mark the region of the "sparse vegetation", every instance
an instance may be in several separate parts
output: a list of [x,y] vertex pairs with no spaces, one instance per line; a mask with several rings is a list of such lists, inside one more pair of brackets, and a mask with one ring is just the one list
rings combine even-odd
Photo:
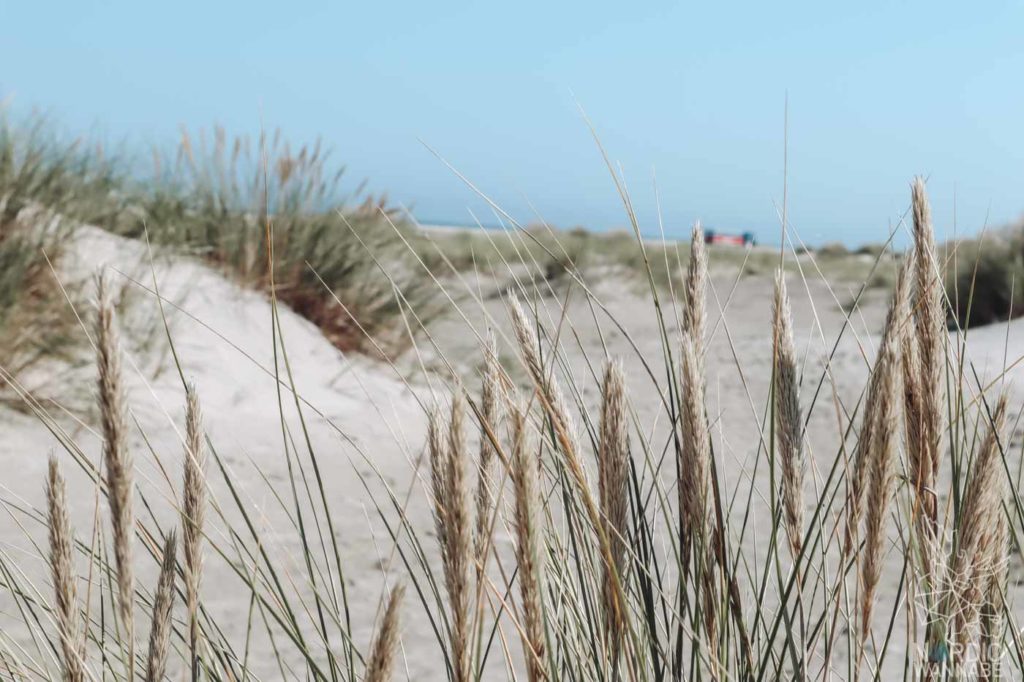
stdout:
[[[642,358],[672,369],[657,385],[665,428],[652,437],[630,407],[636,382],[613,357],[584,379],[565,368],[557,335],[531,307],[526,287],[508,296],[509,331],[529,381],[518,386],[498,364],[492,340],[484,340],[485,370],[481,397],[459,377],[451,377],[450,399],[429,406],[424,491],[434,512],[432,538],[408,517],[407,500],[387,485],[371,505],[388,533],[414,598],[402,601],[403,585],[391,590],[369,649],[357,647],[348,614],[344,564],[333,533],[336,505],[326,494],[315,450],[288,465],[292,501],[277,496],[302,554],[292,560],[266,550],[272,544],[211,440],[208,467],[196,392],[185,384],[184,497],[169,499],[179,521],[160,527],[150,510],[168,502],[147,498],[133,484],[114,310],[101,290],[96,329],[105,475],[72,441],[63,441],[64,456],[91,476],[108,502],[113,552],[106,550],[101,529],[71,530],[65,506],[69,491],[56,462],[49,469],[47,514],[10,510],[48,527],[53,588],[42,589],[0,557],[1,579],[44,658],[0,649],[0,659],[15,678],[47,677],[60,668],[68,679],[85,679],[102,670],[108,679],[133,680],[135,668],[156,681],[168,670],[190,670],[193,679],[247,679],[250,636],[273,643],[274,659],[313,680],[387,680],[394,674],[400,618],[421,610],[433,627],[440,676],[460,682],[523,669],[531,682],[553,679],[860,679],[865,678],[942,679],[977,674],[981,663],[1016,672],[1016,614],[1006,579],[1011,537],[1024,523],[1020,494],[1009,484],[1005,397],[967,385],[945,331],[945,301],[924,184],[914,185],[914,250],[902,265],[862,404],[837,412],[841,432],[817,471],[810,466],[805,423],[815,406],[817,377],[802,376],[783,271],[777,274],[772,320],[772,379],[764,414],[770,428],[756,454],[771,478],[743,477],[731,485],[721,474],[723,436],[715,433],[705,385],[710,332],[705,322],[709,264],[698,227],[678,290],[680,314],[656,309],[667,329],[659,357]],[[214,564],[224,564],[249,600],[244,650],[203,609],[201,574]],[[215,475],[230,494],[212,507],[219,531],[205,531],[206,488]],[[134,566],[147,561],[161,567],[152,589],[140,586]],[[172,606],[181,579],[188,620],[174,620]],[[895,622],[906,632],[905,650],[890,645]],[[174,526],[181,524],[185,539],[184,559],[177,558]],[[888,571],[893,593],[883,600],[878,591]],[[145,656],[135,640],[148,629],[150,646]],[[588,411],[583,395],[599,395],[597,412]],[[764,518],[750,521],[754,504],[766,504]],[[106,597],[96,603],[80,597],[93,589]],[[480,442],[478,463],[469,444],[473,432]],[[134,624],[142,612],[153,614],[143,628]],[[544,273],[543,263],[520,265]]]
[[[102,147],[77,140],[63,144],[45,121],[15,125],[4,119],[0,133],[0,260],[6,265],[0,280],[0,318],[21,321],[3,326],[9,338],[0,340],[8,355],[3,365],[13,374],[68,343],[64,300],[55,296],[43,252],[55,258],[74,223],[93,223],[122,235],[139,238],[146,234],[154,244],[195,254],[215,264],[247,286],[269,292],[272,284],[277,298],[316,324],[338,348],[397,355],[411,343],[401,310],[415,310],[424,323],[440,311],[434,299],[420,294],[429,290],[429,271],[442,275],[473,270],[506,279],[510,264],[538,265],[545,288],[554,291],[591,273],[624,275],[642,289],[649,271],[658,287],[676,285],[689,248],[685,243],[648,241],[642,254],[630,232],[595,234],[578,227],[562,232],[541,224],[501,231],[425,234],[411,227],[385,199],[365,196],[360,185],[344,195],[342,167],[332,165],[330,151],[319,143],[293,149],[279,132],[252,140],[216,128],[211,136],[185,134],[173,155],[156,150],[151,176],[130,177],[121,159],[106,157]],[[711,249],[711,267],[740,270],[748,276],[773,271],[778,256],[769,249],[748,250],[725,247]],[[854,281],[868,270],[856,264],[848,276]],[[31,320],[19,314],[31,306]],[[50,317],[37,311],[50,308]]]
[[887,250],[888,246],[883,243],[868,243],[857,247],[854,251],[855,255],[866,256],[876,258],[882,255]]
[[817,249],[817,255],[822,258],[829,259],[845,257],[849,255],[849,251],[845,245],[840,242],[830,242],[823,245]]
[[[116,311],[101,277],[92,329],[96,349],[99,454],[61,426],[61,407],[25,400],[59,448],[40,483],[46,507],[5,496],[3,505],[45,563],[49,584],[21,566],[25,557],[0,550],[0,590],[21,633],[0,632],[0,669],[9,679],[253,680],[252,651],[263,650],[282,678],[384,682],[397,676],[402,621],[426,622],[439,677],[461,682],[500,677],[531,680],[944,679],[1018,677],[1024,669],[1009,561],[1024,523],[1024,499],[1013,483],[1008,403],[999,375],[988,383],[966,371],[962,345],[944,333],[947,317],[972,325],[1017,315],[1016,281],[1024,271],[1024,243],[1018,232],[993,242],[964,242],[948,263],[937,250],[923,180],[912,187],[914,248],[900,260],[874,250],[853,260],[841,245],[784,258],[771,249],[706,248],[698,226],[689,245],[536,227],[470,234],[420,233],[381,200],[338,197],[340,177],[319,145],[293,150],[277,136],[248,146],[218,130],[208,146],[185,136],[174,160],[162,158],[151,182],[123,177],[96,152],[4,124],[0,136],[0,320],[3,379],[57,348],[66,334],[43,253],[58,257],[76,220],[196,255],[311,320],[337,348],[397,355],[451,303],[438,295],[434,280],[471,271],[494,276],[508,315],[488,322],[513,346],[522,370],[514,376],[501,363],[493,336],[482,339],[483,382],[479,397],[471,376],[437,373],[422,396],[426,441],[406,446],[407,459],[427,468],[412,480],[432,511],[432,532],[420,526],[409,496],[375,468],[375,446],[338,432],[369,467],[354,474],[367,489],[366,513],[384,528],[402,583],[358,586],[383,595],[379,618],[364,649],[351,616],[346,569],[352,548],[339,549],[338,506],[308,428],[305,398],[287,370],[273,370],[287,476],[255,492],[203,429],[198,390],[181,373],[184,414],[178,473],[164,498],[142,493],[132,449],[137,429],[122,375]],[[706,319],[711,276],[775,273],[768,390],[756,396],[743,379],[758,437],[739,477],[724,475],[736,415],[715,411],[707,374],[713,336]],[[830,277],[870,287],[895,285],[880,341],[857,400],[846,400],[827,361],[818,372],[795,340],[785,274],[799,267],[805,275],[824,263]],[[567,358],[562,323],[542,316],[538,295],[579,281],[594,317],[618,325],[591,286],[608,268],[631,274],[656,300],[659,351],[648,355],[636,344],[633,373],[603,345],[579,372]],[[830,403],[833,439],[812,458],[807,427],[819,400]],[[211,569],[242,599],[225,617],[203,601]],[[633,406],[630,393],[643,390],[657,397],[653,428]],[[73,519],[67,505],[76,496],[97,500],[93,516]],[[287,346],[274,319],[274,354]]]
[[951,266],[946,284],[947,296],[951,302],[950,319],[965,329],[1012,319],[1024,314],[1024,300],[1021,295],[1021,286],[1024,281],[1024,228],[1015,226],[976,239],[964,240],[948,245],[945,250]]
[[434,302],[422,296],[427,275],[403,240],[416,239],[396,210],[388,206],[385,198],[341,195],[342,169],[331,169],[329,151],[319,144],[293,149],[280,134],[263,136],[254,143],[245,138],[231,138],[218,127],[211,138],[184,134],[174,159],[158,158],[153,179],[141,187],[132,213],[126,213],[116,224],[120,233],[140,238],[145,230],[153,242],[186,249],[216,264],[248,286],[276,294],[278,299],[317,325],[334,344],[344,350],[379,351],[391,356],[402,351],[410,343],[400,322],[402,308],[413,309],[427,321],[437,311]]
[[120,182],[116,163],[105,159],[102,148],[86,148],[81,140],[63,141],[44,118],[28,123],[13,123],[0,109],[0,369],[0,387],[45,357],[61,352],[68,347],[70,321],[66,303],[55,286],[46,258],[58,259],[68,237],[70,225],[75,221],[101,221],[118,212],[119,199],[116,192]]

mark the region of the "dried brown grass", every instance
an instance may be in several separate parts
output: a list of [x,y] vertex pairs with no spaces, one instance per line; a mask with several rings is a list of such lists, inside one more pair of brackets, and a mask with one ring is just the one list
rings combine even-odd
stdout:
[[804,517],[804,482],[806,465],[803,441],[803,428],[799,392],[796,352],[793,337],[791,312],[783,270],[776,273],[773,307],[773,359],[774,426],[781,472],[781,496],[783,505],[786,531],[791,551],[795,559],[800,553],[803,539]]
[[154,598],[150,632],[146,671],[146,682],[160,682],[164,680],[169,652],[172,629],[171,619],[175,592],[174,584],[177,540],[175,532],[171,531],[164,542],[160,572]]
[[99,406],[103,440],[103,460],[115,555],[118,611],[124,630],[129,678],[134,667],[134,582],[133,545],[135,520],[133,505],[133,464],[127,441],[127,414],[121,374],[120,351],[114,319],[115,312],[106,280],[102,274],[97,279],[97,317],[96,326]]
[[908,311],[907,294],[908,270],[905,266],[900,273],[887,317],[867,397],[865,420],[871,426],[863,428],[858,446],[858,466],[854,476],[866,476],[867,508],[865,523],[865,546],[860,569],[861,581],[861,647],[866,641],[870,630],[876,590],[882,573],[885,526],[895,491],[896,460],[902,373],[899,345],[900,329],[906,322]]
[[405,591],[404,585],[399,585],[393,589],[388,599],[382,622],[370,650],[370,656],[366,666],[365,682],[390,682],[393,678],[394,663],[400,643],[400,616],[401,604]]
[[439,414],[435,413],[431,421],[429,443],[435,510],[435,523],[441,545],[445,584],[449,600],[453,675],[456,682],[468,682],[472,676],[471,613],[472,593],[470,569],[473,564],[472,519],[466,469],[468,459],[464,433],[465,400],[459,388],[453,395],[447,437],[440,434],[443,429]]
[[542,619],[542,595],[544,556],[542,545],[541,510],[542,503],[537,480],[538,463],[533,456],[534,448],[527,421],[526,408],[518,408],[509,415],[512,421],[512,443],[511,474],[514,496],[514,520],[519,589],[522,609],[521,630],[526,656],[529,682],[540,682],[547,677],[545,661],[545,642]]
[[186,445],[184,454],[182,520],[183,544],[183,571],[185,583],[185,594],[189,623],[189,641],[193,679],[197,679],[199,672],[199,662],[198,649],[200,637],[199,616],[203,561],[202,545],[204,521],[206,510],[206,490],[205,475],[206,457],[202,431],[202,420],[197,393],[194,386],[189,385],[186,390]]
[[614,665],[622,648],[625,628],[623,610],[617,603],[616,581],[624,580],[628,557],[629,489],[629,451],[625,380],[621,363],[612,361],[606,364],[602,388],[602,399],[598,463],[599,495],[604,532],[609,539],[613,564],[603,566],[602,600],[605,626]]
[[76,581],[78,580],[74,565],[74,538],[67,503],[67,487],[56,458],[51,456],[49,461],[46,491],[49,538],[49,561],[55,597],[55,612],[61,647],[64,677],[67,682],[81,682],[86,678],[83,662],[85,640],[80,632]]

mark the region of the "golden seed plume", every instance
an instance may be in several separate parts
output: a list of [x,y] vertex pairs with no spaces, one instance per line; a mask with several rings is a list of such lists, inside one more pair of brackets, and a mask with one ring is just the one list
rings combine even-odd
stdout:
[[146,673],[146,682],[163,682],[169,651],[172,628],[171,617],[174,598],[176,535],[172,530],[165,540],[160,573],[154,599]]
[[513,483],[516,542],[517,577],[522,604],[522,629],[529,682],[539,682],[546,678],[545,644],[542,617],[541,596],[544,553],[542,546],[540,519],[541,502],[537,479],[538,464],[533,455],[535,449],[528,426],[525,408],[519,408],[511,412],[512,430],[512,458],[510,475]]
[[793,338],[792,321],[783,270],[776,273],[773,307],[773,333],[775,428],[782,479],[781,488],[786,531],[794,558],[799,554],[802,542],[804,509],[803,505],[805,465],[795,346]]
[[[578,460],[579,446],[575,425],[557,379],[549,372],[545,371],[540,355],[540,343],[536,332],[515,294],[511,294],[508,299],[515,336],[525,363],[535,385],[541,394],[543,406],[558,436],[560,444],[571,464],[574,459]],[[580,466],[578,471],[573,471],[574,477],[580,478],[582,483],[586,483],[584,470]]]
[[108,503],[110,507],[118,592],[118,611],[125,629],[128,645],[129,677],[134,666],[134,579],[132,549],[134,534],[133,489],[133,465],[127,442],[127,418],[120,362],[120,351],[114,319],[114,308],[104,275],[97,277],[97,320],[96,325],[99,405],[103,440],[103,456]]
[[[709,493],[711,481],[711,455],[710,430],[706,415],[705,394],[705,381],[698,342],[685,330],[682,339],[682,376],[680,414],[681,443],[678,466],[679,478],[677,482],[680,508],[685,533],[682,563],[687,566],[692,549],[698,573],[703,602],[703,619],[711,659],[717,659],[718,599],[718,585],[715,574],[716,558],[715,538]],[[713,680],[719,675],[712,669]]]
[[470,568],[472,564],[472,537],[470,503],[466,473],[467,456],[464,431],[464,398],[460,387],[453,394],[447,438],[442,435],[443,427],[439,412],[432,415],[428,431],[428,443],[431,465],[435,511],[435,522],[441,547],[445,581],[451,614],[451,640],[455,682],[468,682],[472,674],[470,631]]
[[85,679],[84,660],[84,638],[79,634],[76,582],[73,554],[74,541],[67,504],[67,487],[56,458],[50,455],[46,490],[49,536],[49,559],[55,594],[55,610],[61,645],[64,679],[68,682],[80,682]]
[[518,344],[533,381],[542,406],[550,421],[555,440],[564,458],[564,465],[576,487],[588,518],[598,537],[600,551],[604,561],[613,563],[609,539],[603,529],[600,511],[589,482],[580,454],[580,448],[567,404],[554,377],[545,376],[540,362],[538,338],[515,296],[511,294],[509,302],[513,324]]
[[[705,303],[708,267],[707,253],[701,223],[696,221],[691,231],[690,254],[686,276],[683,322],[683,331],[690,334],[697,352],[699,362],[703,363],[706,320]],[[703,374],[703,366],[700,373]]]
[[920,361],[915,328],[912,324],[905,324],[901,336],[900,348],[902,357],[903,385],[904,438],[906,447],[911,480],[915,487],[930,480],[931,462],[924,451],[921,435],[922,431],[921,419],[922,415],[922,388],[920,384]]
[[[934,474],[931,457],[924,438],[924,404],[920,357],[916,324],[906,323],[903,327],[900,346],[902,362],[903,388],[904,440],[907,455],[910,483],[914,492],[913,525],[919,535],[923,575],[931,585],[937,585],[938,551],[940,542],[933,522],[935,506]],[[913,316],[909,322],[915,322]]]
[[616,360],[606,363],[602,388],[602,402],[599,446],[598,451],[599,497],[605,533],[609,540],[613,564],[603,566],[603,580],[602,597],[606,631],[610,640],[613,661],[617,659],[623,643],[625,610],[618,600],[615,582],[624,583],[628,556],[627,544],[629,513],[629,475],[628,418],[626,403],[625,379],[621,363]]
[[982,442],[974,458],[961,509],[961,523],[958,531],[950,575],[958,635],[962,639],[973,624],[992,579],[1001,569],[1001,558],[1005,552],[1004,538],[998,537],[1000,517],[1004,515],[1002,504],[1008,491],[1000,444],[1000,434],[1005,425],[1007,401],[1005,393],[999,399],[993,411]]
[[981,614],[979,650],[979,680],[983,682],[999,678],[999,667],[1001,656],[1001,634],[1003,602],[1008,576],[1008,553],[1010,549],[1009,525],[1006,515],[1001,509],[993,535],[991,564],[992,570],[985,592]]
[[706,547],[710,541],[710,528],[707,499],[710,480],[710,434],[705,411],[705,395],[704,378],[700,370],[699,352],[690,334],[685,332],[682,341],[682,378],[680,415],[681,433],[678,491],[681,511],[684,517],[686,529],[696,545]]
[[[913,269],[912,259],[906,259],[900,269],[884,327],[874,368],[868,385],[860,434],[856,449],[853,470],[849,473],[848,487],[846,535],[844,545],[844,556],[848,556],[857,542],[859,526],[862,514],[864,492],[868,486],[871,464],[877,452],[875,434],[880,419],[889,419],[889,411],[894,411],[903,401],[902,383],[904,375],[902,341],[909,323],[909,284]],[[882,382],[890,382],[899,393],[893,397]],[[886,374],[891,371],[897,371],[900,376],[890,377]]]
[[393,675],[394,663],[400,640],[400,608],[405,590],[404,585],[399,585],[393,589],[387,603],[382,623],[371,648],[371,654],[366,669],[364,682],[390,682]]
[[496,457],[496,450],[487,429],[496,437],[498,433],[503,411],[501,368],[498,361],[497,343],[493,334],[489,334],[485,347],[485,356],[483,378],[481,389],[481,418],[486,428],[481,427],[476,498],[476,510],[477,516],[475,556],[478,568],[478,579],[485,569],[488,550],[491,540],[491,520],[493,509],[494,468]]
[[[915,265],[915,296],[913,302],[918,357],[920,402],[916,428],[920,428],[921,448],[920,474],[922,478],[919,488],[932,488],[939,468],[942,443],[944,408],[944,385],[946,320],[943,289],[930,210],[923,179],[917,177],[912,188],[912,200]],[[937,506],[932,498],[924,509],[934,525]]]
[[205,472],[206,457],[202,432],[202,419],[195,386],[189,385],[186,391],[186,446],[184,454],[183,494],[182,515],[185,592],[189,623],[189,635],[192,675],[194,679],[198,676],[198,662],[200,589],[203,569],[202,541],[206,501]]
[[[865,419],[872,419],[870,429],[863,429],[858,447],[858,459],[856,476],[866,476],[867,512],[865,522],[865,551],[862,557],[861,573],[861,642],[866,641],[870,629],[875,593],[881,574],[885,523],[894,493],[896,462],[896,444],[902,375],[899,345],[900,329],[905,323],[908,312],[906,291],[908,270],[904,269],[900,273],[889,310],[868,394]],[[863,438],[871,438],[866,444]]]
[[445,512],[444,501],[448,499],[447,482],[447,474],[449,454],[443,414],[439,409],[435,409],[429,414],[427,429],[427,444],[431,474],[431,488],[434,504],[434,513],[435,529],[443,552],[447,546],[447,518]]

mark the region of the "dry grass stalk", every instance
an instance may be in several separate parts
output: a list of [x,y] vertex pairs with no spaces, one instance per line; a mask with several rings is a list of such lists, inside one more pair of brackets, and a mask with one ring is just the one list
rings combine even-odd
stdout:
[[491,541],[491,520],[493,508],[493,492],[492,488],[495,483],[493,473],[496,457],[496,451],[487,429],[496,436],[502,417],[502,399],[501,368],[498,361],[496,338],[490,334],[485,347],[485,357],[481,396],[481,415],[486,428],[481,428],[476,499],[476,508],[477,518],[475,555],[478,568],[478,580],[485,570],[487,556]]
[[682,388],[680,418],[682,442],[679,467],[680,477],[678,484],[681,510],[686,521],[685,527],[697,546],[706,546],[709,541],[709,518],[707,501],[710,477],[710,435],[705,410],[704,400],[705,396],[704,377],[700,370],[699,351],[689,333],[684,333],[682,341]]
[[434,500],[434,514],[435,528],[442,551],[447,545],[447,522],[443,501],[448,499],[447,482],[447,475],[448,447],[443,415],[439,409],[435,409],[429,416],[427,428],[427,446],[431,471],[431,488]]
[[[716,560],[709,495],[711,470],[710,432],[704,404],[705,385],[697,350],[689,332],[684,332],[682,342],[682,388],[680,418],[682,443],[680,453],[679,503],[686,533],[684,549],[687,553],[692,548],[703,598],[703,615],[708,644],[711,649],[710,660],[717,660],[718,594],[715,570]],[[688,560],[688,555],[684,554],[684,567]]]
[[[531,375],[541,404],[551,425],[555,441],[564,458],[564,464],[576,489],[588,519],[595,532],[602,561],[609,566],[615,563],[610,539],[605,531],[600,510],[588,480],[580,454],[579,444],[566,402],[554,377],[545,376],[540,359],[539,340],[516,297],[512,295],[509,300],[514,331],[525,363]],[[617,604],[624,603],[625,599],[620,582],[616,579],[614,583]]]
[[[903,340],[909,320],[909,284],[913,269],[912,258],[907,258],[900,269],[883,332],[878,354],[868,387],[861,429],[857,445],[853,470],[849,474],[848,486],[846,534],[844,544],[844,556],[849,556],[858,540],[858,534],[863,508],[863,495],[868,486],[870,466],[877,452],[875,434],[880,420],[889,418],[889,411],[895,411],[902,402],[906,393],[896,396],[898,402],[893,404],[882,382],[893,382],[895,386],[902,387],[905,372],[903,346]],[[889,377],[886,373],[897,367],[898,377]],[[893,435],[886,434],[886,444]]]
[[102,273],[97,279],[97,320],[96,324],[98,379],[98,393],[103,441],[103,455],[108,503],[110,507],[117,581],[118,611],[125,630],[124,636],[127,642],[129,677],[134,669],[134,579],[132,549],[134,533],[133,492],[133,465],[127,442],[127,416],[121,375],[120,352],[114,320],[114,307]]
[[599,547],[603,562],[614,564],[609,539],[604,531],[599,508],[592,492],[580,454],[579,444],[566,402],[554,377],[546,377],[540,362],[538,338],[515,296],[511,294],[509,301],[514,330],[523,357],[535,385],[540,402],[551,424],[558,447],[564,456],[564,463],[579,494],[588,518],[598,537]]
[[166,538],[163,550],[163,555],[157,588],[155,593],[147,659],[146,682],[160,682],[164,679],[172,629],[171,617],[174,598],[175,559],[176,549],[176,536],[173,530]]
[[606,631],[611,649],[613,666],[623,645],[625,609],[618,599],[619,590],[614,587],[617,580],[621,584],[624,579],[628,556],[627,543],[629,507],[629,475],[628,418],[626,406],[625,380],[621,363],[614,361],[606,364],[603,383],[599,449],[598,453],[599,495],[605,534],[608,538],[614,565],[604,565],[602,595]]
[[[707,282],[708,260],[703,230],[699,221],[696,221],[691,232],[690,253],[685,283],[685,295],[683,315],[683,331],[690,334],[698,354],[697,360],[703,363],[706,320],[705,302]],[[701,366],[701,372],[703,376],[703,367]]]
[[[708,500],[711,466],[710,435],[705,406],[705,380],[704,371],[706,312],[705,306],[708,272],[708,259],[702,226],[697,220],[691,231],[690,252],[684,290],[681,405],[680,416],[682,441],[680,454],[678,490],[684,532],[683,563],[688,564],[691,551],[696,548],[695,555],[700,567],[699,575],[703,594],[703,617],[712,659],[717,660],[718,589],[714,570],[716,562],[712,522]],[[713,667],[710,674],[717,679],[718,673]]]
[[540,519],[541,501],[537,478],[538,466],[533,456],[534,448],[524,407],[511,412],[513,449],[510,475],[513,483],[516,542],[517,577],[522,604],[522,632],[526,654],[529,682],[539,682],[546,678],[545,647],[541,600],[543,557]]
[[[895,476],[896,445],[902,374],[900,364],[899,336],[908,312],[906,292],[908,271],[904,268],[900,274],[886,321],[882,339],[871,382],[865,419],[872,419],[872,426],[866,435],[862,430],[862,440],[858,445],[859,466],[863,471],[856,474],[867,476],[867,512],[865,522],[865,551],[862,558],[861,573],[861,647],[866,641],[870,629],[875,593],[881,575],[885,521],[894,494]],[[862,441],[866,437],[872,439],[866,444]]]
[[189,622],[189,633],[192,679],[198,679],[198,662],[200,589],[203,565],[202,540],[206,501],[205,474],[206,457],[202,432],[202,419],[196,389],[189,385],[186,394],[186,447],[184,455],[183,496],[182,515],[185,593]]
[[803,504],[805,468],[796,356],[790,307],[782,269],[776,273],[773,307],[773,333],[775,428],[782,479],[781,486],[785,525],[793,558],[799,555],[802,542],[804,509]]
[[85,679],[84,660],[84,638],[79,634],[76,583],[73,555],[74,542],[67,505],[67,487],[56,458],[50,456],[46,489],[49,536],[49,560],[55,595],[55,610],[61,645],[64,679],[68,682],[80,682]]
[[1008,552],[1010,548],[1009,524],[1006,514],[1001,510],[998,516],[998,522],[993,534],[991,566],[992,570],[985,592],[981,614],[978,669],[979,680],[985,682],[999,677],[999,655],[1002,620],[1003,599],[1008,577]]
[[1000,433],[1005,425],[1007,400],[1005,394],[999,398],[983,440],[973,462],[961,509],[961,524],[958,530],[955,550],[950,571],[950,587],[958,640],[964,644],[974,623],[993,577],[1000,572],[1006,546],[1005,537],[999,537],[1000,517],[1004,516],[1002,503],[1007,493],[1007,483],[1002,460]]
[[923,179],[916,177],[912,189],[912,202],[915,263],[915,297],[913,303],[916,326],[920,398],[915,428],[920,430],[920,450],[917,455],[918,489],[922,496],[922,510],[928,520],[929,530],[933,535],[937,530],[937,506],[934,493],[935,478],[939,469],[943,429],[944,397],[943,375],[945,367],[945,351],[946,321],[943,290],[929,205]]
[[[549,372],[545,371],[540,355],[540,340],[534,328],[516,296],[512,294],[508,298],[513,328],[517,342],[534,384],[541,393],[543,406],[558,436],[563,449],[572,466],[574,459],[578,462],[579,444],[574,422],[569,411],[567,402],[556,378]],[[584,485],[587,481],[581,466],[578,471],[573,471],[574,476],[579,478]]]
[[374,640],[366,669],[364,682],[389,682],[392,678],[395,659],[399,644],[400,634],[400,607],[405,591],[404,585],[399,585],[391,592],[380,628]]
[[[906,353],[916,369],[906,388],[906,412],[908,443],[908,453],[915,491],[914,526],[920,551],[923,595],[936,595],[941,591],[942,540],[938,525],[938,501],[936,487],[944,426],[945,320],[944,295],[929,205],[923,180],[917,177],[912,186],[912,204],[914,240],[915,286],[912,308],[914,316],[914,338]],[[931,651],[941,644],[942,630],[941,605],[930,598],[927,612],[926,649]]]
[[915,489],[919,489],[919,483],[927,480],[930,470],[930,459],[923,456],[923,451],[921,435],[922,429],[921,421],[922,411],[922,390],[920,372],[920,358],[915,325],[906,323],[903,328],[900,345],[902,359],[904,400],[903,404],[905,433],[904,435],[911,480],[915,485]]
[[441,435],[443,428],[438,414],[433,415],[428,433],[435,509],[435,522],[441,547],[445,581],[451,613],[451,642],[455,682],[467,682],[471,679],[470,606],[471,601],[470,570],[472,562],[472,537],[470,503],[466,473],[467,456],[464,432],[464,398],[459,388],[453,395],[447,439]]
[[937,573],[940,539],[934,530],[934,525],[931,521],[934,517],[930,510],[934,508],[934,489],[931,459],[923,440],[923,389],[921,373],[921,364],[916,324],[904,324],[900,345],[902,361],[903,392],[904,439],[909,469],[909,474],[914,493],[913,525],[918,535],[919,553],[922,563],[922,576],[926,579],[925,594],[933,594],[939,582]]

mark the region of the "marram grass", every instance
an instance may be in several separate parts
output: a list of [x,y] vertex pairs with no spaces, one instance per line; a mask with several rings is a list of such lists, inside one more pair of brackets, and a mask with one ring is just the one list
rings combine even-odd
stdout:
[[[26,533],[47,532],[50,585],[1,564],[0,580],[30,640],[0,637],[0,667],[4,679],[133,680],[255,680],[252,642],[258,639],[281,678],[324,681],[404,679],[403,623],[426,622],[435,639],[428,652],[437,679],[628,680],[1020,679],[1024,666],[1008,558],[1024,519],[1024,506],[1013,482],[1007,427],[1012,410],[999,382],[983,385],[968,368],[963,331],[944,329],[949,302],[942,294],[944,259],[937,249],[922,181],[912,189],[914,250],[904,260],[877,351],[871,352],[860,401],[837,409],[836,443],[809,445],[805,432],[826,375],[802,360],[794,338],[786,271],[776,277],[770,340],[774,377],[767,393],[750,397],[763,409],[755,464],[768,474],[731,481],[723,472],[727,423],[742,416],[714,413],[706,374],[717,337],[706,309],[715,309],[704,248],[691,250],[678,300],[651,281],[650,295],[662,334],[660,356],[588,358],[590,371],[575,371],[567,359],[572,324],[539,299],[551,278],[513,278],[505,317],[488,321],[523,369],[509,373],[489,335],[480,335],[483,367],[480,395],[475,378],[454,376],[425,405],[424,472],[416,479],[433,512],[434,534],[415,530],[397,493],[366,500],[388,529],[403,574],[399,583],[379,582],[382,605],[377,623],[355,624],[349,615],[345,561],[331,530],[338,503],[326,494],[316,451],[289,467],[298,555],[293,562],[274,554],[242,486],[204,432],[199,407],[203,389],[183,383],[182,499],[152,499],[136,486],[116,322],[102,278],[95,317],[102,466],[98,469],[69,438],[48,469],[45,511],[24,510]],[[205,607],[209,571],[226,571],[247,595],[231,617],[244,620],[245,638],[237,639]],[[94,532],[68,519],[66,498],[93,492],[102,499]],[[565,264],[570,287],[613,327],[617,322],[579,271]],[[648,430],[631,399],[642,390],[658,395],[660,431]],[[56,460],[83,469],[95,490],[68,489]],[[149,509],[170,505],[175,521],[159,526]],[[216,503],[207,493],[212,478],[229,493]],[[143,585],[141,565],[160,568],[155,583]],[[892,588],[890,600],[877,598],[882,582]],[[42,404],[32,405],[44,423],[52,423]]]

